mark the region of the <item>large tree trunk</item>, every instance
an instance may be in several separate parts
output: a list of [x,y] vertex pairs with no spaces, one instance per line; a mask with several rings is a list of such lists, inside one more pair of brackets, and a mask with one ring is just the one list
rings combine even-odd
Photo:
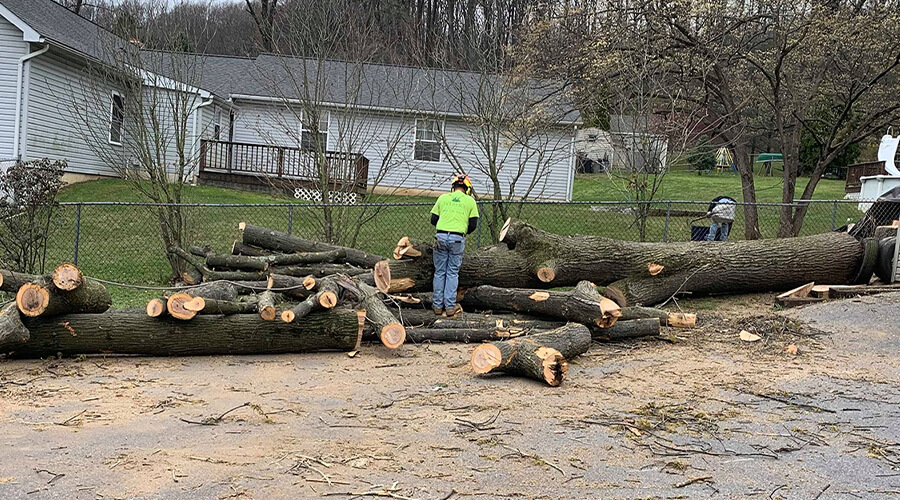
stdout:
[[[464,255],[460,276],[460,288],[469,288],[481,285],[524,288],[574,286],[578,281],[587,280],[604,286],[622,280],[613,287],[623,292],[629,305],[659,303],[675,293],[746,293],[789,289],[812,281],[837,284],[849,283],[859,267],[862,251],[859,241],[844,233],[830,233],[800,238],[726,242],[644,243],[628,242],[593,236],[562,236],[544,232],[519,221],[509,221],[503,240],[511,249],[498,245]],[[434,270],[429,253],[420,258],[388,261],[390,289],[392,293],[430,290]],[[555,261],[555,277],[551,283],[542,282],[536,273],[549,260]],[[648,269],[649,264],[661,264],[663,270],[653,276]]]
[[591,343],[591,334],[585,325],[571,323],[549,332],[512,339],[507,341],[480,345],[472,352],[471,365],[476,373],[481,374],[499,371],[526,376],[538,380],[542,380],[552,386],[559,386],[565,378],[568,370],[568,360],[587,351]]
[[753,165],[746,143],[743,139],[739,139],[734,145],[735,153],[735,162],[741,179],[743,208],[744,213],[745,235],[745,240],[754,240],[760,238],[759,223],[754,180]]
[[151,318],[142,312],[109,312],[102,314],[74,314],[51,318],[29,318],[25,324],[31,335],[30,339],[16,349],[15,357],[38,357],[53,356],[59,353],[66,355],[109,353],[151,355],[214,355],[271,354],[330,350],[347,351],[355,348],[360,334],[356,312],[348,309],[339,309],[308,316],[301,321],[290,323],[264,321],[257,314],[244,314],[220,317],[214,316],[199,316],[186,323],[168,318]]
[[16,303],[22,314],[33,317],[44,315],[52,315],[72,313],[101,313],[107,310],[111,304],[111,297],[103,284],[94,280],[85,278],[81,286],[69,291],[58,289],[50,277],[39,277],[32,282],[22,285],[16,295]]
[[344,260],[350,264],[371,269],[378,262],[385,259],[383,257],[352,248],[336,246],[304,239],[300,237],[241,222],[240,227],[243,233],[242,242],[246,245],[287,253],[302,252],[325,252],[337,250],[341,250],[345,253]]
[[25,344],[30,338],[30,334],[27,328],[23,324],[20,313],[15,302],[11,301],[0,307],[0,353],[6,353],[17,350]]
[[486,285],[467,290],[460,301],[464,308],[483,310],[509,310],[596,326],[605,328],[611,326],[621,314],[619,306],[611,300],[599,295],[592,283],[584,281],[579,283],[572,292],[562,292],[526,289],[499,288]]

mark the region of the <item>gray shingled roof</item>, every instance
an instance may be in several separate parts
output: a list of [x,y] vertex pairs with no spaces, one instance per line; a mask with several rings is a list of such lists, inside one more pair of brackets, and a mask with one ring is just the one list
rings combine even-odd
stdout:
[[[241,96],[302,100],[312,98],[319,102],[402,110],[417,110],[453,114],[470,114],[476,105],[476,96],[500,89],[508,91],[506,87],[495,84],[498,77],[471,72],[371,63],[307,59],[269,54],[263,54],[254,59],[241,57],[188,55],[165,53],[155,53],[170,57],[203,57],[202,72],[198,82],[190,83],[222,97]],[[573,123],[579,119],[579,114],[572,106],[571,101],[561,96],[548,99],[555,113],[564,116],[563,123]],[[553,82],[529,80],[530,85],[525,92],[531,96],[545,96],[557,89]]]
[[91,58],[101,60],[108,60],[110,51],[125,46],[127,42],[96,24],[72,12],[51,0],[0,0],[1,4],[36,31],[43,37],[51,42]]

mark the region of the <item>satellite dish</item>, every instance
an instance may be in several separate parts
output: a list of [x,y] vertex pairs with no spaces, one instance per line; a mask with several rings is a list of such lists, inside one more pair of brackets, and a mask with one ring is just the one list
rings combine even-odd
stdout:
[[887,134],[882,137],[878,152],[878,160],[884,162],[885,169],[887,173],[893,176],[900,176],[900,171],[895,164],[895,157],[898,147],[900,144],[900,136],[894,137],[889,134]]

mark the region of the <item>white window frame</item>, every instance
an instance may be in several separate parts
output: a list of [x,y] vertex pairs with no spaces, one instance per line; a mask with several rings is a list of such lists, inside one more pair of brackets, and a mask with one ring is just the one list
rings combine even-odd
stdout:
[[[318,131],[319,134],[325,134],[325,147],[323,152],[328,150],[328,144],[330,132],[330,119],[331,117],[330,110],[324,110],[318,114],[320,119],[323,112],[325,115],[325,127],[324,131],[320,129]],[[301,114],[300,129],[301,127],[300,136],[301,149],[304,143],[303,138],[305,132],[311,131],[305,127],[305,111]],[[317,122],[317,126],[321,126],[321,121]]]
[[[122,138],[124,134],[125,109],[125,105],[123,97],[118,91],[112,91],[110,95],[111,96],[109,112],[110,110],[108,132],[108,142],[113,145],[122,146]],[[114,120],[115,97],[118,97],[121,103],[122,117],[119,129],[119,142],[113,140],[112,135]]]
[[[443,137],[445,129],[445,120],[434,118],[416,118],[414,127],[413,128],[413,157],[415,161],[421,161],[431,163],[440,163],[443,153],[442,151]],[[420,159],[416,158],[416,147],[419,142],[435,143],[438,147],[438,157],[436,160],[426,159]],[[434,140],[420,139],[418,137],[419,121],[437,123],[439,132],[437,137]]]
[[216,107],[214,111],[213,136],[214,141],[220,141],[222,128],[221,121],[223,113],[221,108]]

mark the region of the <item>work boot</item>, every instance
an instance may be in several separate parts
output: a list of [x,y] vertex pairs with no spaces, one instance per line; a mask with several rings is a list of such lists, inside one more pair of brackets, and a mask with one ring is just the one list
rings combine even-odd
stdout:
[[459,304],[455,304],[452,308],[446,311],[446,317],[451,318],[456,317],[458,314],[463,312],[462,308]]
[[433,308],[434,314],[437,316],[443,316],[444,314],[444,309],[442,308]]

